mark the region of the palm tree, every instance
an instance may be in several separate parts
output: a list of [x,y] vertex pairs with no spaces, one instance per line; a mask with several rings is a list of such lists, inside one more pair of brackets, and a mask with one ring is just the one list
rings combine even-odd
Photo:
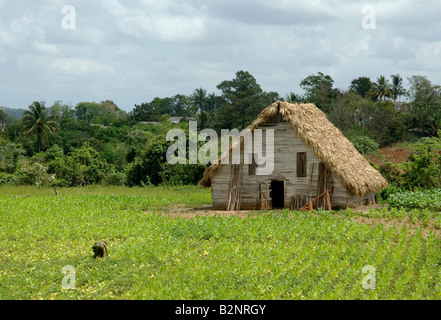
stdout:
[[291,93],[285,95],[285,101],[290,102],[299,102],[301,99],[300,95],[297,94],[293,92],[289,92]]
[[392,85],[391,90],[393,101],[396,102],[397,98],[403,95],[407,94],[407,90],[403,87],[403,80],[400,76],[399,74],[395,75],[391,75],[392,81]]
[[219,97],[214,93],[209,93],[207,97],[207,112],[210,114],[214,114],[219,106],[220,102],[220,97]]
[[39,153],[42,146],[48,144],[49,137],[53,137],[55,133],[59,128],[59,124],[53,120],[53,116],[48,116],[47,111],[44,105],[44,102],[35,101],[29,106],[29,110],[24,111],[22,120],[23,124],[24,132],[22,132],[26,135],[37,134],[37,149]]
[[191,95],[191,98],[193,102],[197,108],[198,112],[204,111],[208,111],[206,110],[207,98],[207,92],[206,90],[202,88],[197,88],[199,89],[195,89]]
[[381,75],[377,78],[377,82],[373,83],[371,89],[370,94],[373,98],[378,99],[381,101],[386,97],[392,97],[392,94],[389,82],[383,75]]

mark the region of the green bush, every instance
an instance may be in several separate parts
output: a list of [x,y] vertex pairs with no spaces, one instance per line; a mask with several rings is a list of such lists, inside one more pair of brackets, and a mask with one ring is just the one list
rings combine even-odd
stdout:
[[172,165],[167,162],[163,164],[160,174],[162,178],[162,184],[169,185],[187,185],[196,184],[202,179],[204,170],[206,169],[206,165],[196,164],[176,164]]
[[378,197],[381,199],[386,200],[388,199],[390,195],[397,193],[398,193],[406,191],[401,187],[400,187],[393,185],[388,185],[388,186],[379,192],[378,193]]
[[397,164],[393,164],[390,162],[383,162],[378,168],[378,170],[382,175],[389,183],[390,184],[398,186],[404,185],[404,181],[403,176],[404,170],[403,165]]
[[[441,187],[441,156],[431,147],[429,139],[426,142],[415,144],[415,150],[409,158],[411,160],[404,163],[405,168],[405,172],[403,175],[405,185],[408,189],[419,188],[434,188]],[[432,138],[431,140],[436,138]]]
[[55,181],[55,175],[47,173],[47,168],[39,163],[35,162],[24,167],[19,170],[17,174],[18,184],[24,185],[47,186],[51,186]]
[[85,144],[80,148],[76,149],[71,153],[70,157],[73,161],[81,166],[84,172],[84,182],[86,185],[99,183],[109,171],[109,165],[105,162],[101,160],[98,152],[93,148],[87,144]]
[[354,136],[349,138],[349,140],[353,143],[355,148],[362,154],[363,154],[375,151],[379,148],[379,144],[374,140],[371,138],[367,136]]
[[54,174],[56,178],[55,184],[59,186],[81,186],[100,183],[109,172],[109,165],[101,159],[99,153],[93,148],[87,144],[85,144],[80,148],[75,149],[70,154],[66,156],[61,148],[56,145],[46,151],[42,156],[44,164],[48,169],[48,173]]
[[13,174],[18,168],[19,160],[23,158],[26,152],[25,151],[20,144],[11,143],[7,142],[2,142],[0,145],[0,172],[5,172],[9,174]]
[[126,181],[126,176],[124,173],[120,172],[112,172],[107,174],[106,174],[103,179],[103,183],[106,185],[122,186],[125,185]]
[[150,147],[145,148],[141,155],[136,157],[135,160],[126,167],[127,177],[127,184],[130,186],[139,186],[151,183],[155,185],[159,185],[162,181],[161,175],[160,174],[162,170],[162,166],[166,161],[166,151],[169,143],[159,142]]
[[386,178],[389,183],[403,188],[407,190],[430,189],[437,188],[441,188],[441,156],[439,152],[441,149],[441,139],[434,137],[421,139],[421,141],[413,145],[413,151],[408,160],[401,164],[393,164],[384,160],[379,168],[379,172]]
[[15,175],[6,173],[4,172],[0,172],[0,185],[3,186],[12,185],[16,185],[17,183],[17,178]]

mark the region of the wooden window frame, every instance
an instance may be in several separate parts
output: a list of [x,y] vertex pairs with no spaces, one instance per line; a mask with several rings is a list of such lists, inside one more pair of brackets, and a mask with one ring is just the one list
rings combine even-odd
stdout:
[[248,175],[256,175],[256,171],[257,163],[255,161],[254,154],[252,154],[252,163],[248,165]]
[[307,161],[307,156],[306,152],[297,152],[297,177],[306,177]]

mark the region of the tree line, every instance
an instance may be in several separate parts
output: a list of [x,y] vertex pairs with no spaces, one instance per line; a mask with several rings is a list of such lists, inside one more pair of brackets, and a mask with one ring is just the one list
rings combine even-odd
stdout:
[[[335,88],[333,77],[320,72],[306,77],[299,84],[305,93],[290,92],[282,96],[276,91],[265,92],[249,72],[240,70],[233,79],[223,81],[217,85],[219,93],[209,92],[204,87],[197,88],[187,95],[180,94],[163,98],[155,97],[152,101],[135,104],[133,110],[127,113],[110,100],[99,102],[81,102],[74,106],[58,101],[47,107],[43,101],[35,101],[25,110],[21,119],[12,119],[0,107],[0,185],[19,184],[74,186],[97,184],[140,186],[151,184],[194,184],[199,181],[206,166],[201,164],[191,165],[169,165],[166,161],[166,151],[171,142],[166,141],[166,133],[173,128],[179,128],[188,133],[188,119],[196,119],[199,129],[212,128],[216,130],[236,128],[245,129],[266,106],[277,100],[300,103],[313,103],[327,114],[329,120],[334,123],[361,153],[372,151],[379,147],[398,141],[415,141],[423,137],[437,137],[441,124],[441,86],[433,84],[426,76],[415,75],[408,78],[408,89],[399,73],[388,77],[381,75],[372,80],[364,75],[352,80],[347,89]],[[170,121],[170,117],[179,117],[181,122],[175,125]]]

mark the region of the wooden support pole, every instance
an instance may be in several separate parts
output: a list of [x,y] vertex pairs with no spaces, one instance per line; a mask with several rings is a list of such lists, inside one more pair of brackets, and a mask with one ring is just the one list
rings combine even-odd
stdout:
[[327,202],[328,206],[328,210],[331,210],[331,202],[330,200],[329,189],[326,193]]

